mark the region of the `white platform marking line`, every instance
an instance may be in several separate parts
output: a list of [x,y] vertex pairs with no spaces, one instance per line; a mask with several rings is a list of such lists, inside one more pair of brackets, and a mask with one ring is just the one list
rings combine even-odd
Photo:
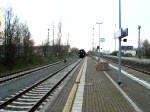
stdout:
[[[136,77],[131,74],[129,74],[123,70],[121,70],[122,73],[128,77],[142,85],[148,89],[150,89],[150,83],[148,83],[148,82]],[[110,64],[109,65],[109,66],[117,70],[118,70],[118,68]]]
[[85,81],[85,77],[87,65],[87,59],[82,73],[82,74],[78,89],[76,94],[74,102],[72,107],[72,111],[70,112],[82,112],[82,107],[83,99],[84,89]]
[[[150,89],[150,83],[146,81],[136,77],[134,75],[130,74],[129,75],[126,71],[122,70],[121,69],[121,73],[122,73],[133,80],[137,82],[148,89]],[[118,67],[112,66],[114,65],[109,64],[109,66],[117,70],[118,70]],[[95,57],[93,58],[97,59],[99,58]],[[97,63],[99,62],[96,62],[94,59],[95,63]]]
[[126,94],[113,80],[105,71],[104,72],[106,75],[116,87],[124,96],[131,104],[137,112],[142,112],[137,106]]

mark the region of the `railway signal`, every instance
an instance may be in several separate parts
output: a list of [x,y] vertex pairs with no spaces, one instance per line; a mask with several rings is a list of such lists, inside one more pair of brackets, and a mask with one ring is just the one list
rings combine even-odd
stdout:
[[97,49],[99,49],[99,46],[97,46]]

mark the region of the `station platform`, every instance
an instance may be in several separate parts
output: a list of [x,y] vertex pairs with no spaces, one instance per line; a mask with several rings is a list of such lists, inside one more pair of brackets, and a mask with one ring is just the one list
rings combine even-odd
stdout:
[[[123,81],[121,85],[118,85],[117,82],[118,76],[118,72],[112,68],[111,67],[109,71],[96,71],[97,63],[94,59],[90,57],[86,57],[82,66],[80,66],[81,69],[77,77],[70,82],[70,84],[66,85],[67,89],[63,89],[62,94],[55,101],[54,105],[49,106],[49,107],[46,112],[150,112],[150,93],[149,89],[146,88],[141,85],[140,84],[125,76],[123,76]],[[75,82],[72,81],[75,80]]]

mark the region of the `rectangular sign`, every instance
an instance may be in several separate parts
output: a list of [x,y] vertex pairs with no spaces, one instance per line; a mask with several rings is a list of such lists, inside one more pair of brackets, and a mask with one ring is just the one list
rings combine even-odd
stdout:
[[105,42],[105,38],[100,38],[101,43],[102,42]]
[[121,46],[121,49],[126,51],[127,50],[133,50],[133,46]]

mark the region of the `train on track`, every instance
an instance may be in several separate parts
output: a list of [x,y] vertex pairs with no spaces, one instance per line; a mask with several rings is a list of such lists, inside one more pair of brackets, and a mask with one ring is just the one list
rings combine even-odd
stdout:
[[79,59],[80,58],[84,58],[86,55],[86,53],[84,49],[80,49],[78,52]]

